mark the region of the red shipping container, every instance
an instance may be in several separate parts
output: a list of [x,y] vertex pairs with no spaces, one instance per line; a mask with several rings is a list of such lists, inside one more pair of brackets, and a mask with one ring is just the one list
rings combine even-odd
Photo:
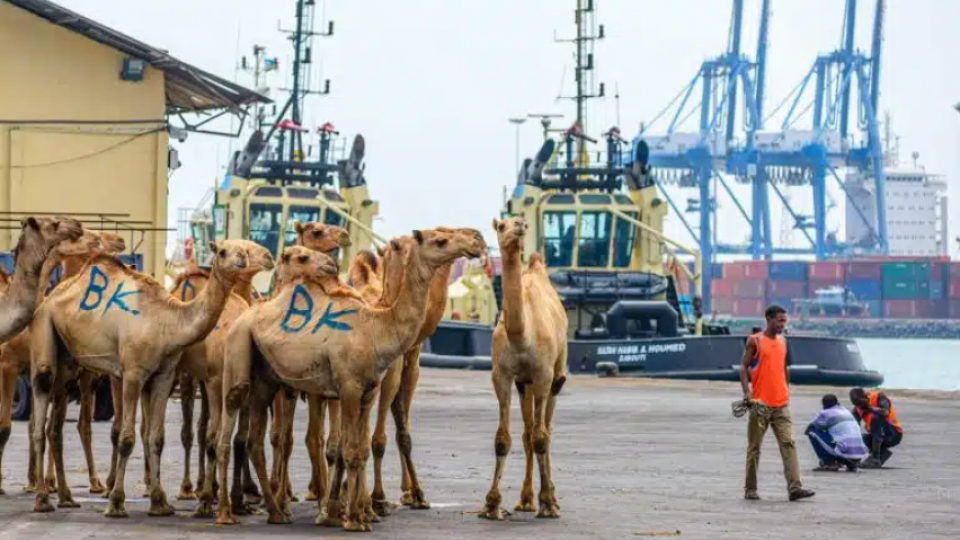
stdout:
[[814,262],[809,267],[809,277],[811,281],[816,280],[834,280],[841,282],[845,280],[844,272],[845,264],[840,262]]
[[945,272],[949,272],[949,263],[932,263],[931,266],[931,281],[941,281],[943,278]]
[[730,298],[733,296],[732,291],[732,282],[728,280],[712,280],[711,285],[711,294],[713,298],[723,297],[724,298]]
[[947,317],[949,310],[949,305],[948,301],[942,300],[922,300],[918,302],[918,317],[926,319],[943,319]]
[[765,302],[760,299],[733,299],[733,314],[738,316],[749,317],[762,316],[765,310]]
[[914,300],[888,300],[883,302],[883,316],[886,318],[917,318],[919,311],[918,301]]
[[745,267],[740,263],[725,263],[723,266],[722,278],[727,279],[743,279],[745,276]]
[[752,261],[743,263],[744,267],[744,278],[767,280],[769,276],[769,267],[767,261]]
[[711,312],[721,314],[730,315],[733,311],[733,298],[713,297],[711,300]]
[[808,283],[808,293],[807,297],[811,298],[815,297],[816,291],[819,289],[825,289],[833,287],[841,287],[845,286],[842,280],[834,279],[810,279]]
[[732,282],[732,298],[755,299],[764,299],[766,296],[766,281],[754,280],[741,280]]
[[960,319],[960,299],[953,299],[948,301],[949,303],[949,308],[948,317],[951,319]]
[[806,298],[806,281],[769,281],[767,287],[768,296],[772,298],[783,298],[785,299]]
[[960,299],[960,279],[955,278],[950,281],[949,294],[949,298],[954,299]]
[[960,262],[954,262],[950,264],[950,280],[960,280]]
[[858,279],[880,280],[882,277],[881,262],[851,262],[846,265],[845,276],[846,280]]

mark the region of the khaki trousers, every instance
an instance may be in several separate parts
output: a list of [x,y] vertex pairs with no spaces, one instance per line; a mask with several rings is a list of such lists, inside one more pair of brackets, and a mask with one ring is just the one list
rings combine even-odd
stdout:
[[802,488],[798,456],[792,430],[792,423],[789,406],[784,406],[779,408],[771,408],[769,416],[765,417],[751,410],[748,423],[745,492],[757,492],[757,474],[762,443],[767,430],[771,427],[777,440],[784,466],[784,474],[787,484],[788,493]]

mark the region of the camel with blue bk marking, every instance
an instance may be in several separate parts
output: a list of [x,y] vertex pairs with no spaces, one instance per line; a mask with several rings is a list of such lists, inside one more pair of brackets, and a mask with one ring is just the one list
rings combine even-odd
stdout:
[[[396,301],[387,307],[370,306],[352,297],[328,295],[317,281],[304,278],[295,281],[272,300],[246,311],[236,322],[228,335],[224,380],[225,393],[223,423],[217,454],[221,493],[217,523],[235,523],[223,487],[229,462],[230,440],[242,404],[250,408],[249,448],[268,510],[270,523],[290,523],[268,482],[264,450],[266,411],[278,390],[284,387],[340,401],[342,440],[337,459],[337,467],[325,508],[321,509],[318,522],[328,525],[340,525],[348,531],[371,531],[369,516],[364,511],[366,487],[365,465],[370,452],[369,416],[377,389],[385,372],[416,340],[424,319],[430,282],[439,268],[461,257],[478,258],[486,247],[480,237],[429,229],[398,240],[403,252],[396,264],[401,264],[404,271]],[[342,508],[339,491],[345,474],[347,479],[347,509]]]
[[[122,379],[122,426],[118,440],[118,459],[114,483],[104,515],[108,517],[126,517],[124,482],[127,464],[135,443],[136,407],[142,393],[149,412],[150,516],[165,516],[174,514],[160,482],[160,454],[163,447],[166,403],[175,379],[177,365],[185,348],[204,339],[215,327],[235,285],[239,280],[252,278],[246,247],[241,241],[210,242],[213,256],[210,281],[195,299],[189,302],[180,301],[153,279],[130,268],[114,257],[100,256],[94,258],[75,276],[58,286],[36,311],[31,327],[31,369],[33,397],[36,414],[32,435],[38,454],[35,512],[53,511],[42,468],[49,403],[53,402],[52,431],[57,476],[65,479],[62,448],[62,431],[66,401],[66,383],[76,377],[80,368]],[[58,482],[59,507],[76,507],[66,482]]]

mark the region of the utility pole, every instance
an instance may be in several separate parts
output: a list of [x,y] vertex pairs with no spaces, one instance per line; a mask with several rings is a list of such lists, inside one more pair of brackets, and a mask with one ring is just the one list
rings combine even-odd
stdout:
[[512,117],[507,120],[515,126],[515,171],[519,171],[519,165],[520,161],[519,157],[520,151],[520,126],[525,123],[527,119],[524,117]]

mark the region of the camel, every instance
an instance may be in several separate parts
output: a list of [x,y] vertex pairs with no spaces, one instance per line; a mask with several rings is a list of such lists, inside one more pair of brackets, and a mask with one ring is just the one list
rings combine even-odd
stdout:
[[[19,334],[30,324],[36,308],[39,277],[42,266],[51,250],[63,241],[79,239],[84,231],[81,224],[72,218],[58,217],[53,219],[29,217],[21,221],[21,230],[17,245],[13,252],[15,263],[14,276],[0,300],[0,343],[5,343]],[[5,437],[0,431],[0,438]]]
[[[52,272],[61,264],[65,265],[62,280],[76,275],[88,258],[99,253],[113,254],[125,251],[125,242],[119,235],[107,232],[84,231],[78,239],[61,241],[49,254],[42,266],[38,283],[48,285]],[[0,436],[0,463],[11,428],[12,403],[17,380],[21,374],[28,372],[30,364],[30,329],[26,329],[0,347],[0,433],[8,433]],[[104,489],[97,474],[91,444],[91,428],[95,395],[93,391],[98,380],[87,372],[81,375],[80,417],[77,425],[87,461],[91,493],[101,493]],[[28,469],[28,484],[24,489],[29,492],[35,489],[35,452],[31,441],[30,446],[30,465]],[[46,286],[39,286],[37,292],[37,305],[45,298]],[[5,492],[0,487],[0,495]]]
[[[53,403],[51,432],[55,435],[52,447],[58,477],[63,479],[62,429],[66,408],[65,383],[76,376],[77,367],[122,378],[122,428],[118,438],[119,455],[114,483],[104,515],[108,517],[126,517],[124,483],[127,463],[135,444],[136,405],[142,393],[149,405],[150,487],[150,516],[172,515],[175,511],[168,503],[160,481],[159,466],[164,437],[166,405],[175,377],[177,365],[184,348],[204,339],[214,328],[235,284],[250,274],[246,248],[240,241],[210,242],[213,257],[211,281],[193,302],[183,302],[171,296],[163,286],[112,257],[98,256],[87,263],[79,274],[57,287],[36,311],[31,327],[31,372],[36,419],[33,428],[33,438],[38,454],[35,512],[53,511],[41,464],[45,448],[44,432],[48,416],[48,404]],[[58,482],[59,507],[76,507],[66,482]]]
[[428,285],[438,268],[462,256],[479,257],[485,246],[477,237],[437,231],[414,231],[413,237],[402,241],[404,276],[396,302],[388,308],[371,307],[356,299],[327,295],[321,286],[311,280],[303,279],[286,288],[274,299],[244,313],[230,331],[224,373],[226,396],[224,402],[223,424],[217,454],[221,494],[217,523],[228,524],[237,523],[225,502],[224,483],[229,460],[230,440],[241,404],[246,403],[250,411],[248,444],[269,513],[268,523],[290,523],[289,517],[280,509],[267,478],[263,448],[266,409],[281,386],[340,401],[343,442],[338,455],[337,468],[325,512],[321,510],[317,521],[330,525],[341,524],[340,489],[345,471],[347,476],[347,508],[343,528],[349,531],[368,531],[372,529],[362,516],[366,479],[363,471],[369,451],[369,416],[376,387],[389,367],[415,341],[425,313]]
[[479,517],[494,520],[504,520],[499,485],[511,445],[510,430],[511,386],[516,385],[520,397],[524,428],[523,439],[526,458],[526,473],[516,511],[530,512],[537,511],[533,499],[533,453],[537,456],[541,486],[539,497],[540,508],[537,518],[558,518],[560,514],[550,469],[550,448],[553,416],[557,397],[566,380],[567,341],[567,318],[565,309],[549,278],[542,256],[538,252],[531,255],[525,270],[521,271],[522,240],[528,227],[522,218],[511,218],[501,221],[493,220],[502,258],[503,299],[501,316],[493,335],[491,380],[499,403],[499,424],[495,439],[496,464],[492,484]]

